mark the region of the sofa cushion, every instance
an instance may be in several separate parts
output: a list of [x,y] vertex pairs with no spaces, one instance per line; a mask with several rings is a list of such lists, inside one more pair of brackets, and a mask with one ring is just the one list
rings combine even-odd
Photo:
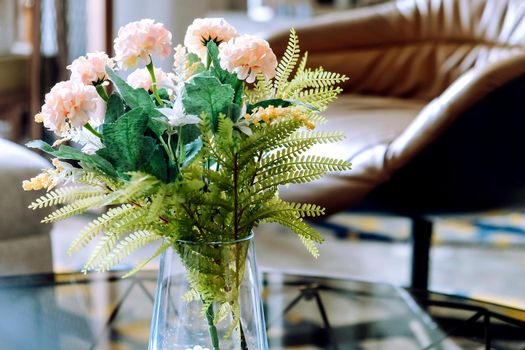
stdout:
[[339,97],[323,114],[327,117],[328,121],[325,125],[318,125],[314,131],[343,131],[346,137],[342,142],[319,145],[310,152],[313,154],[344,159],[352,162],[352,170],[345,172],[331,174],[318,181],[307,184],[291,185],[280,189],[280,193],[284,199],[296,202],[308,202],[330,207],[330,209],[349,207],[358,202],[376,186],[389,178],[389,170],[385,165],[384,159],[390,143],[401,134],[414,119],[427,102],[423,100],[415,100],[346,94]]

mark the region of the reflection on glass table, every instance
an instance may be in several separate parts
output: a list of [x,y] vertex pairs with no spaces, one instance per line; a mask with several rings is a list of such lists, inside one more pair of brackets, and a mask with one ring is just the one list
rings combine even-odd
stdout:
[[[265,272],[263,280],[266,318],[270,349],[455,349],[470,348],[523,349],[525,345],[525,311],[439,294],[414,292],[384,284],[327,278],[319,278]],[[69,274],[20,276],[0,278],[0,348],[5,350],[48,349],[56,350],[67,349],[146,349],[156,281],[156,271],[145,271],[127,279],[120,279],[121,274]]]

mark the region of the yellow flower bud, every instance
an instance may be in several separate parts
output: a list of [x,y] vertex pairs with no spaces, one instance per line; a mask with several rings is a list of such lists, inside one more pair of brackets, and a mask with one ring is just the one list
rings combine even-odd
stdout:
[[33,186],[31,182],[27,180],[24,180],[22,184],[22,186],[24,190],[25,191],[29,191],[33,190]]

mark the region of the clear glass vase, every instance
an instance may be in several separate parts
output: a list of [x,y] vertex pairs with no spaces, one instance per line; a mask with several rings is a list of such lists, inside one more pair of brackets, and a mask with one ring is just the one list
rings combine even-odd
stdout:
[[253,234],[246,238],[229,242],[200,242],[178,241],[162,255],[158,277],[155,303],[153,312],[149,345],[150,350],[176,350],[198,349],[223,350],[264,350],[268,349],[261,298],[259,279],[255,257]]

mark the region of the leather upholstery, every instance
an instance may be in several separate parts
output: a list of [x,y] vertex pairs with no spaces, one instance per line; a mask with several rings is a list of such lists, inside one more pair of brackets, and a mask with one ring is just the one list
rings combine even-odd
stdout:
[[[305,27],[297,28],[302,49],[309,51],[309,61],[312,66],[323,66],[328,70],[343,73],[351,78],[345,86],[347,92],[413,98],[431,99],[439,95],[457,78],[472,68],[479,68],[525,50],[525,3],[521,0],[401,0],[396,2],[326,16]],[[288,33],[284,32],[271,37],[271,44],[275,51],[281,53],[286,45]]]
[[[451,129],[457,129],[461,119],[475,120],[470,126],[462,127],[463,132],[477,133],[476,120],[465,116],[475,114],[480,121],[497,118],[498,104],[511,105],[518,109],[514,118],[523,118],[525,107],[520,107],[520,98],[514,94],[494,95],[525,76],[525,0],[401,0],[394,3],[340,13],[321,18],[305,27],[297,28],[302,50],[309,51],[309,63],[312,67],[321,65],[328,70],[345,73],[350,77],[340,102],[324,112],[329,121],[325,129],[346,131],[348,141],[317,151],[351,160],[353,170],[342,174],[333,174],[322,180],[309,185],[292,186],[282,189],[283,196],[289,200],[314,202],[326,206],[330,212],[354,206],[375,196],[379,192],[410,197],[409,193],[430,186],[443,189],[434,196],[442,195],[440,210],[446,209],[446,199],[456,194],[447,191],[446,182],[432,177],[428,167],[433,165],[446,167],[446,161],[461,165],[461,160],[456,159],[454,150],[463,148],[462,139],[454,138],[455,144],[444,143],[439,164],[421,160],[426,151]],[[277,54],[284,50],[288,33],[280,32],[268,39]],[[467,169],[448,169],[451,175],[463,170],[481,177],[491,165],[481,162]],[[491,116],[480,116],[480,106],[490,102]],[[473,195],[481,201],[490,202],[490,198]],[[505,116],[507,125],[512,126],[511,116]],[[386,188],[395,182],[397,191]],[[498,178],[487,176],[486,184]],[[430,178],[417,177],[418,173],[427,174]],[[428,168],[413,166],[418,162]],[[420,201],[412,210],[417,206],[426,207]],[[408,175],[404,169],[411,169],[412,173]],[[447,176],[447,180],[454,181],[453,177]],[[421,199],[413,192],[413,198]],[[470,140],[467,134],[463,141]]]

